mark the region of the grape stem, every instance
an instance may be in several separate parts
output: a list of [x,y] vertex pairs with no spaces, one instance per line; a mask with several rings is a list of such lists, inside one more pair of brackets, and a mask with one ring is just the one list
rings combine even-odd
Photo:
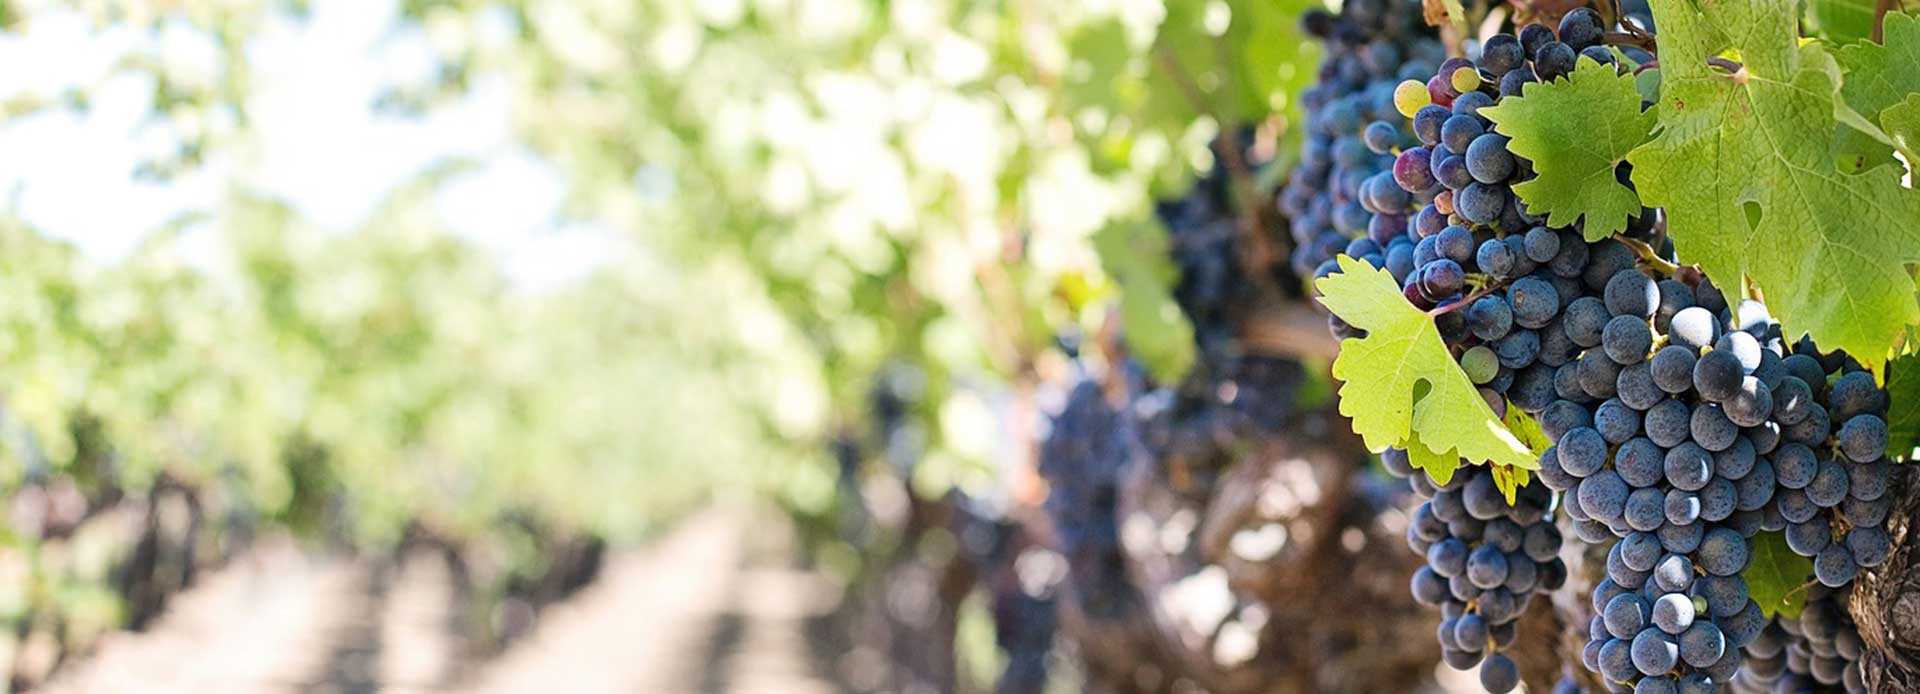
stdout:
[[1603,34],[1603,42],[1612,45],[1624,45],[1638,47],[1651,53],[1655,51],[1657,47],[1655,38],[1650,35],[1628,31],[1611,31]]
[[1613,238],[1636,253],[1640,260],[1664,275],[1670,277],[1674,275],[1681,267],[1676,264],[1661,258],[1652,246],[1643,241],[1631,238],[1619,233],[1614,233]]
[[1463,297],[1458,301],[1426,311],[1429,318],[1437,318],[1466,306],[1478,299],[1505,287],[1506,282],[1502,280],[1488,282]]
[[1884,43],[1884,19],[1886,14],[1897,7],[1903,7],[1905,3],[1901,0],[1877,0],[1874,10],[1874,20],[1870,38],[1874,43]]
[[1707,59],[1708,64],[1726,71],[1733,78],[1736,83],[1744,83],[1751,77],[1742,63],[1716,56]]

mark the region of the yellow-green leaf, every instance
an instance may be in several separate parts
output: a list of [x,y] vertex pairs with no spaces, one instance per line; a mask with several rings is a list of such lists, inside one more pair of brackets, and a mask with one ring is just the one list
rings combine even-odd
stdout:
[[1353,428],[1373,450],[1400,446],[1417,458],[1415,441],[1429,453],[1536,470],[1538,463],[1528,446],[1503,425],[1451,356],[1430,317],[1404,299],[1391,274],[1343,255],[1338,260],[1340,271],[1315,282],[1323,304],[1348,324],[1367,332],[1367,337],[1344,340],[1331,371],[1341,381],[1339,410],[1353,420]]

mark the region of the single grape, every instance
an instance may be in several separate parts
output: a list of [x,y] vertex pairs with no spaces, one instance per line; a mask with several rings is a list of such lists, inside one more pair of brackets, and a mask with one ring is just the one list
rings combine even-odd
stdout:
[[1613,444],[1622,444],[1640,434],[1641,413],[1629,407],[1618,398],[1605,401],[1594,412],[1595,427],[1607,442]]
[[[1839,447],[1848,459],[1858,463],[1869,463],[1885,455],[1888,439],[1888,428],[1885,420],[1875,414],[1863,413],[1847,419],[1838,432]],[[1848,377],[1842,377],[1833,390],[1833,395],[1838,396],[1840,392],[1839,384]]]
[[1719,335],[1718,321],[1708,309],[1698,306],[1694,306],[1682,310],[1674,315],[1669,328],[1669,339],[1671,344],[1695,350],[1712,345]]
[[1602,342],[1604,351],[1609,358],[1621,365],[1631,365],[1643,361],[1652,345],[1653,337],[1650,327],[1644,319],[1636,316],[1620,315],[1610,320],[1604,328]]
[[1716,452],[1724,450],[1733,445],[1739,434],[1739,428],[1728,417],[1722,407],[1708,402],[1693,409],[1689,421],[1689,429],[1694,441],[1707,450]]
[[1725,350],[1713,350],[1702,355],[1696,362],[1693,375],[1693,385],[1703,399],[1715,402],[1721,402],[1731,397],[1737,391],[1745,373],[1738,358]]
[[1595,429],[1587,426],[1578,426],[1565,432],[1556,445],[1559,462],[1564,470],[1576,477],[1584,478],[1594,475],[1604,467],[1608,457],[1608,444],[1603,435]]
[[1503,182],[1512,174],[1515,168],[1514,156],[1507,149],[1509,141],[1508,137],[1495,133],[1485,133],[1474,139],[1469,145],[1465,153],[1467,167],[1473,178],[1482,183],[1491,184]]
[[1885,393],[1879,389],[1870,373],[1863,371],[1851,371],[1835,379],[1829,390],[1828,400],[1832,416],[1838,420],[1845,420],[1859,414],[1876,413],[1883,411],[1886,405]]
[[1604,291],[1606,308],[1615,316],[1634,316],[1645,319],[1652,317],[1660,301],[1659,287],[1654,280],[1635,269],[1629,269],[1614,274],[1607,282]]
[[[1679,643],[1681,659],[1690,666],[1702,668],[1707,667],[1720,660],[1726,650],[1726,640],[1720,629],[1710,621],[1696,621],[1681,635]],[[1714,691],[1710,685],[1706,691]]]
[[1817,580],[1823,585],[1836,588],[1851,583],[1857,574],[1859,566],[1844,543],[1831,543],[1814,558],[1814,572]]
[[1526,61],[1526,55],[1517,37],[1510,34],[1496,34],[1485,41],[1481,48],[1480,67],[1496,77],[1504,75],[1510,71],[1521,66]]
[[1668,450],[1663,462],[1666,480],[1676,488],[1688,491],[1694,491],[1705,487],[1712,474],[1712,458],[1710,453],[1699,445],[1689,441]]
[[1516,688],[1519,682],[1519,672],[1516,664],[1504,654],[1492,653],[1480,666],[1479,678],[1483,687],[1492,694],[1503,694]]
[[1688,391],[1693,387],[1692,379],[1697,359],[1695,350],[1679,345],[1669,345],[1656,352],[1651,362],[1652,374],[1655,384],[1667,393],[1680,394]]
[[1518,260],[1510,247],[1502,239],[1490,239],[1480,245],[1476,253],[1476,263],[1481,270],[1498,278],[1511,276]]
[[1652,607],[1652,623],[1662,631],[1676,636],[1693,626],[1695,619],[1695,605],[1691,599],[1681,593],[1669,593],[1654,600]]
[[1464,154],[1473,140],[1485,133],[1485,129],[1478,117],[1462,114],[1455,114],[1444,120],[1441,129],[1441,142],[1451,152]]
[[1643,421],[1643,430],[1652,442],[1663,447],[1677,446],[1691,436],[1691,411],[1687,405],[1677,400],[1664,400],[1647,411]]
[[1516,323],[1524,327],[1537,328],[1546,325],[1560,309],[1560,298],[1552,284],[1534,277],[1526,277],[1514,282],[1507,291],[1509,302],[1512,306]]
[[1846,546],[1858,565],[1869,568],[1878,566],[1885,562],[1891,552],[1890,535],[1881,527],[1855,527],[1846,535]]
[[1593,347],[1601,344],[1605,327],[1609,320],[1606,308],[1600,299],[1593,297],[1578,297],[1566,303],[1563,323],[1566,333],[1572,341],[1582,347]]
[[1672,669],[1678,660],[1678,644],[1656,630],[1643,630],[1631,640],[1631,654],[1633,663],[1640,673],[1648,676],[1661,675]]
[[1397,129],[1391,124],[1384,121],[1373,121],[1363,132],[1363,140],[1369,150],[1377,154],[1389,154],[1397,145],[1400,137]]
[[1459,214],[1468,221],[1478,224],[1486,224],[1493,221],[1507,204],[1510,193],[1505,185],[1495,184],[1491,185],[1480,183],[1476,181],[1463,188],[1455,201]]
[[1650,607],[1642,596],[1636,593],[1628,592],[1612,598],[1606,605],[1601,615],[1607,632],[1617,638],[1631,638],[1647,627],[1649,617]]
[[1393,98],[1396,109],[1403,116],[1412,118],[1425,107],[1429,106],[1432,102],[1424,84],[1413,79],[1399,83],[1394,89]]
[[1477,337],[1483,340],[1496,340],[1506,335],[1512,329],[1513,317],[1506,297],[1495,294],[1481,297],[1468,307],[1466,314],[1468,328]]
[[1702,568],[1710,574],[1717,576],[1733,576],[1745,569],[1749,558],[1747,543],[1736,530],[1724,527],[1716,527],[1707,531],[1698,554],[1698,560]]
[[1559,23],[1557,34],[1560,40],[1577,51],[1598,44],[1604,32],[1604,24],[1599,14],[1593,9],[1586,7],[1579,7],[1565,14]]

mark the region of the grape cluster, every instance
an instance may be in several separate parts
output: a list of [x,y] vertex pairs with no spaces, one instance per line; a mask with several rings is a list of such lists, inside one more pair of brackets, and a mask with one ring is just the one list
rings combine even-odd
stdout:
[[1083,379],[1073,387],[1043,440],[1038,467],[1050,490],[1043,506],[1059,539],[1059,549],[1067,560],[1070,597],[1079,601],[1078,609],[1095,618],[1117,619],[1131,609],[1129,585],[1117,527],[1120,479],[1136,452],[1133,428],[1126,414],[1109,404],[1097,381]]
[[[1553,230],[1525,208],[1510,187],[1533,176],[1532,166],[1478,113],[1531,82],[1561,78],[1582,58],[1626,68],[1600,41],[1605,28],[1596,12],[1569,12],[1555,31],[1539,24],[1486,40],[1476,60],[1449,59],[1427,80],[1401,83],[1393,97],[1419,143],[1398,152],[1391,170],[1361,182],[1362,204],[1375,220],[1397,221],[1404,232],[1355,256],[1394,275],[1409,301],[1438,315],[1436,325],[1496,415],[1511,405],[1535,417],[1554,446],[1541,458],[1540,480],[1556,493],[1580,540],[1612,543],[1605,580],[1595,590],[1584,664],[1618,690],[1711,691],[1741,670],[1741,651],[1769,625],[1741,576],[1751,557],[1749,539],[1762,530],[1788,530],[1797,550],[1815,557],[1822,583],[1839,585],[1886,556],[1883,495],[1887,485],[1885,401],[1868,374],[1802,344],[1789,349],[1778,327],[1756,301],[1729,307],[1724,295],[1694,272],[1676,271],[1655,210],[1641,210],[1618,238],[1589,242],[1578,227]],[[1431,574],[1415,578],[1415,595],[1432,598],[1442,561],[1453,562],[1451,550],[1430,555]],[[1830,421],[1843,418],[1845,433],[1831,432]],[[1616,177],[1631,186],[1625,164]]]
[[1846,610],[1852,587],[1832,588],[1816,584],[1808,590],[1803,608],[1797,618],[1780,617],[1747,647],[1747,666],[1733,681],[1733,692],[1760,694],[1765,692],[1839,690],[1852,694],[1868,692],[1860,661],[1865,645],[1858,628]]
[[1443,48],[1421,21],[1419,3],[1406,0],[1358,0],[1344,3],[1338,16],[1318,9],[1306,15],[1306,29],[1324,43],[1326,56],[1320,66],[1317,83],[1300,95],[1307,115],[1298,163],[1291,173],[1278,204],[1289,219],[1294,248],[1290,263],[1296,276],[1325,275],[1337,253],[1384,260],[1386,240],[1403,232],[1403,219],[1376,217],[1363,200],[1366,183],[1388,169],[1394,161],[1389,149],[1410,143],[1405,128],[1378,122],[1394,117],[1393,89],[1398,80],[1431,73],[1445,56]]
[[[1238,354],[1237,341],[1238,329],[1258,298],[1254,283],[1245,275],[1238,246],[1240,231],[1231,196],[1231,176],[1220,146],[1228,146],[1227,138],[1217,143],[1213,166],[1183,196],[1156,202],[1156,215],[1169,231],[1169,253],[1179,271],[1179,280],[1173,289],[1174,299],[1193,327],[1195,341],[1204,357],[1222,360]],[[1229,140],[1240,149],[1241,160],[1255,166],[1252,129],[1242,129]]]
[[1820,354],[1803,342],[1781,362],[1783,374],[1774,375],[1775,416],[1786,440],[1771,461],[1780,488],[1773,506],[1785,523],[1785,538],[1791,551],[1813,559],[1815,578],[1829,589],[1848,585],[1861,569],[1881,565],[1891,552],[1891,540],[1883,526],[1892,505],[1888,493],[1894,466],[1885,458],[1889,430],[1885,418],[1887,397],[1872,375],[1850,358]]
[[[1806,631],[1803,624],[1773,624],[1752,598],[1744,576],[1759,532],[1784,532],[1789,548],[1811,558],[1822,590],[1844,590],[1860,569],[1885,562],[1891,545],[1884,529],[1892,467],[1885,458],[1887,397],[1856,361],[1789,341],[1758,301],[1733,304],[1695,269],[1678,266],[1658,210],[1642,209],[1619,235],[1589,241],[1582,227],[1552,228],[1525,207],[1511,187],[1534,176],[1533,168],[1479,112],[1536,81],[1560,79],[1586,60],[1624,70],[1652,59],[1642,51],[1602,45],[1607,28],[1598,14],[1585,8],[1569,12],[1555,29],[1535,24],[1486,40],[1472,59],[1448,58],[1435,73],[1400,83],[1391,97],[1402,120],[1367,125],[1362,143],[1395,156],[1390,170],[1369,174],[1354,187],[1372,230],[1393,226],[1399,232],[1353,240],[1346,253],[1394,275],[1409,302],[1433,314],[1439,333],[1497,416],[1514,407],[1533,417],[1551,443],[1536,474],[1545,487],[1522,488],[1518,506],[1464,514],[1475,502],[1499,498],[1484,467],[1462,466],[1462,479],[1438,487],[1416,476],[1414,488],[1433,497],[1415,516],[1408,540],[1430,560],[1412,582],[1416,597],[1447,611],[1440,638],[1450,664],[1467,667],[1486,657],[1470,650],[1481,627],[1463,617],[1479,614],[1470,558],[1480,556],[1482,573],[1503,552],[1504,530],[1487,537],[1494,517],[1530,529],[1563,511],[1580,541],[1609,544],[1605,579],[1594,590],[1583,664],[1616,692],[1716,692],[1735,680],[1748,652],[1764,659],[1779,655],[1766,638]],[[1840,681],[1836,641],[1859,638],[1844,619],[1816,619],[1822,672],[1822,685]],[[1392,472],[1408,474],[1404,453],[1383,457]],[[1495,689],[1509,661],[1488,659]],[[1630,167],[1622,163],[1615,179],[1631,188]],[[1335,333],[1345,338],[1355,331],[1335,320]],[[1460,516],[1482,524],[1454,527]]]
[[1446,484],[1434,484],[1425,474],[1416,474],[1403,450],[1389,450],[1381,457],[1389,472],[1408,479],[1414,491],[1428,498],[1413,513],[1406,538],[1412,549],[1425,555],[1427,564],[1414,572],[1410,589],[1418,602],[1441,609],[1443,619],[1436,633],[1445,663],[1459,670],[1480,666],[1480,683],[1493,693],[1512,691],[1520,681],[1517,666],[1502,650],[1512,646],[1517,636],[1517,621],[1535,595],[1558,589],[1567,580],[1567,567],[1558,555],[1563,539],[1550,518],[1551,494],[1538,484],[1522,488],[1510,506],[1495,483],[1491,469],[1483,465],[1463,465]]

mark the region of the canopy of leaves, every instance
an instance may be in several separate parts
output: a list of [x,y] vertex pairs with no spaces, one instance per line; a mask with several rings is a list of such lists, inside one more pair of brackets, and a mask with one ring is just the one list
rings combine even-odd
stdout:
[[[1630,153],[1634,181],[1647,204],[1665,207],[1671,235],[1681,257],[1698,264],[1723,288],[1755,284],[1791,336],[1809,334],[1825,349],[1844,349],[1878,372],[1895,338],[1920,316],[1907,264],[1920,258],[1920,196],[1900,185],[1900,172],[1884,166],[1851,175],[1838,169],[1828,148],[1844,111],[1832,58],[1816,46],[1800,46],[1794,3],[1784,0],[1714,5],[1711,10],[1678,0],[1654,2],[1660,40],[1663,85],[1655,139]],[[1739,55],[1744,64],[1734,71],[1708,62],[1727,51]]]

